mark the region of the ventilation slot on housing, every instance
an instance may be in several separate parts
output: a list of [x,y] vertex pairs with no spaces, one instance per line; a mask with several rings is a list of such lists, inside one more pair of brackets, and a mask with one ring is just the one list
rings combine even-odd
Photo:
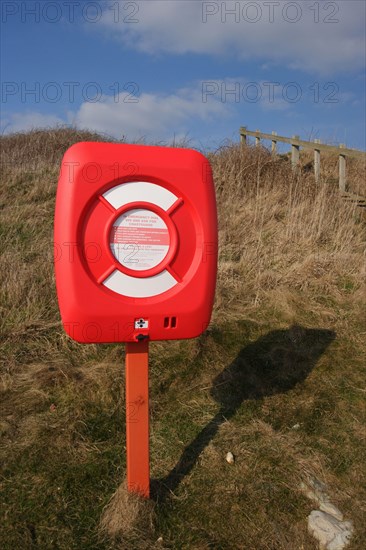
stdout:
[[177,318],[175,317],[165,317],[164,320],[164,328],[176,328],[177,324]]

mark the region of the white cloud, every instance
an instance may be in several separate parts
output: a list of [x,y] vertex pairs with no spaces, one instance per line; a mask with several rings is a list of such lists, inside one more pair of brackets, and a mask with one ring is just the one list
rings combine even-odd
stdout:
[[30,111],[23,113],[13,113],[4,117],[1,126],[1,133],[10,133],[31,130],[37,128],[44,128],[53,127],[59,125],[64,125],[66,122],[57,116],[49,114],[43,114],[38,112]]
[[79,128],[92,130],[118,138],[125,136],[130,140],[145,138],[151,140],[168,140],[175,138],[178,142],[198,130],[200,125],[207,123],[215,123],[218,119],[224,120],[233,113],[230,105],[223,103],[219,94],[209,98],[208,102],[203,102],[201,82],[194,87],[181,89],[172,94],[152,94],[144,93],[136,98],[126,91],[114,96],[102,96],[98,102],[84,102],[76,112],[68,111],[65,120],[53,114],[48,115],[33,111],[25,113],[13,113],[3,118],[2,133],[9,133],[68,124]]
[[[232,77],[224,79],[215,79],[197,82],[190,87],[182,88],[171,94],[157,93],[143,93],[137,97],[126,91],[114,96],[103,95],[98,102],[83,102],[77,111],[67,111],[65,121],[57,116],[31,112],[24,114],[16,113],[7,117],[3,126],[5,132],[25,131],[37,127],[48,127],[63,124],[70,124],[79,128],[92,130],[118,138],[126,136],[129,141],[145,137],[148,141],[179,139],[202,133],[202,127],[209,133],[219,124],[234,123],[249,110],[275,111],[290,112],[298,108],[299,103],[306,101],[306,89],[295,83],[290,83],[284,86],[277,82],[255,81],[241,77]],[[343,101],[354,97],[344,93]]]
[[193,124],[213,121],[218,117],[225,117],[230,116],[230,109],[217,98],[212,101],[204,103],[202,99],[201,88],[190,89],[186,88],[178,91],[174,94],[168,95],[150,94],[146,93],[134,98],[124,91],[115,97],[104,96],[100,102],[94,103],[83,103],[72,122],[82,128],[88,128],[120,138],[124,134],[130,139],[145,137],[151,139],[171,139],[174,135],[182,136],[189,131]]
[[225,55],[243,60],[257,60],[261,62],[282,64],[290,68],[325,74],[331,74],[363,68],[365,58],[365,2],[354,0],[331,2],[316,2],[305,0],[293,2],[277,1],[259,1],[253,2],[241,1],[213,2],[178,0],[173,1],[159,0],[129,2],[139,8],[133,17],[137,22],[129,23],[127,13],[120,9],[119,18],[112,9],[107,9],[99,23],[94,28],[103,28],[129,48],[152,55],[164,53],[182,54],[191,53],[198,54]]
[[[199,136],[206,135],[208,139],[220,128],[238,127],[246,118],[247,113],[255,113],[259,116],[264,113],[282,112],[286,116],[303,113],[299,106],[310,102],[314,103],[313,91],[307,86],[294,82],[283,85],[279,83],[263,80],[255,82],[248,78],[233,77],[224,79],[216,79],[197,82],[190,87],[180,89],[171,94],[157,93],[145,93],[135,97],[126,91],[114,96],[102,96],[98,102],[84,102],[76,112],[68,111],[63,119],[55,115],[47,115],[35,112],[15,113],[4,118],[3,132],[25,131],[34,128],[68,124],[83,129],[88,129],[120,139],[125,135],[129,141],[145,138],[149,142],[190,139],[194,141]],[[354,105],[357,97],[353,92],[337,92],[335,101]],[[334,108],[334,104],[325,105],[320,101],[320,108]],[[324,99],[324,91],[320,90],[321,98]]]

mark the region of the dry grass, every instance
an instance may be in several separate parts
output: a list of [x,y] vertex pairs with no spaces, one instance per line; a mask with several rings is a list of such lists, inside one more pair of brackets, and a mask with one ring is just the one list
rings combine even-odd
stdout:
[[140,548],[151,548],[151,540],[146,539],[146,535],[153,532],[153,515],[154,511],[153,502],[142,498],[135,494],[129,493],[125,481],[117,489],[104,509],[100,524],[100,531],[107,539],[111,539],[121,546],[121,548],[125,547],[125,541],[127,536],[131,538],[133,536]]
[[[105,140],[100,136],[63,129],[2,137],[1,236],[1,380],[2,396],[1,419],[3,478],[3,548],[115,549],[162,548],[273,550],[316,549],[315,542],[307,535],[306,519],[313,506],[301,492],[301,482],[314,476],[326,483],[332,500],[356,526],[349,550],[362,550],[365,542],[365,416],[364,391],[365,317],[365,223],[361,208],[343,201],[336,192],[336,159],[323,156],[321,184],[315,185],[307,154],[301,157],[301,169],[294,175],[287,156],[273,158],[266,149],[229,145],[209,155],[213,166],[219,213],[220,249],[218,283],[212,323],[205,336],[190,341],[151,344],[151,466],[155,504],[143,502],[126,493],[124,483],[115,491],[125,472],[123,345],[83,346],[69,340],[61,330],[53,278],[52,239],[54,202],[60,159],[69,145],[81,140]],[[365,194],[364,165],[351,162],[348,175],[355,191]],[[224,461],[228,450],[236,456],[233,466]]]
[[219,279],[215,319],[227,315],[231,320],[236,310],[240,316],[244,307],[247,312],[264,301],[273,306],[286,321],[291,322],[298,318],[297,298],[309,300],[314,313],[319,312],[327,316],[326,302],[349,300],[345,287],[352,287],[352,310],[360,304],[362,295],[365,267],[363,259],[364,241],[360,209],[355,205],[347,204],[340,198],[336,188],[325,184],[317,186],[309,173],[299,173],[297,177],[291,173],[289,162],[283,159],[273,159],[266,151],[247,147],[241,154],[240,148],[231,147],[212,157],[218,195],[220,223],[220,260]]

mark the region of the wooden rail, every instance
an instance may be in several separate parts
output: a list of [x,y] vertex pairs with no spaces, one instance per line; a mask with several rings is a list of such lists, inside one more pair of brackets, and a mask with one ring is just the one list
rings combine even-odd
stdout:
[[342,193],[346,193],[346,157],[354,157],[366,159],[366,152],[354,149],[346,148],[344,144],[340,144],[339,147],[322,144],[320,140],[308,141],[302,140],[296,135],[291,138],[282,136],[278,136],[276,132],[272,132],[271,134],[263,133],[258,130],[254,131],[248,130],[245,126],[240,128],[240,139],[241,143],[246,144],[247,140],[247,136],[251,136],[255,137],[255,144],[259,146],[261,139],[271,140],[271,150],[274,155],[277,151],[277,142],[283,142],[291,145],[291,160],[293,169],[296,170],[299,163],[299,155],[300,147],[306,149],[310,149],[314,151],[314,173],[317,183],[320,177],[320,151],[337,154],[339,158],[339,188]]

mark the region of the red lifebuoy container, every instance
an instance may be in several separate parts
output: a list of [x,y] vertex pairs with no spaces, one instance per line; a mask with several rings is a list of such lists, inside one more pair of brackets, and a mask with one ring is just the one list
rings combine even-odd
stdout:
[[69,336],[80,342],[135,342],[143,339],[160,340],[189,338],[197,336],[205,330],[210,320],[214,296],[217,266],[217,220],[215,196],[211,170],[208,160],[196,151],[188,149],[119,144],[82,142],[71,147],[63,158],[57,192],[54,235],[56,286],[63,325]]

